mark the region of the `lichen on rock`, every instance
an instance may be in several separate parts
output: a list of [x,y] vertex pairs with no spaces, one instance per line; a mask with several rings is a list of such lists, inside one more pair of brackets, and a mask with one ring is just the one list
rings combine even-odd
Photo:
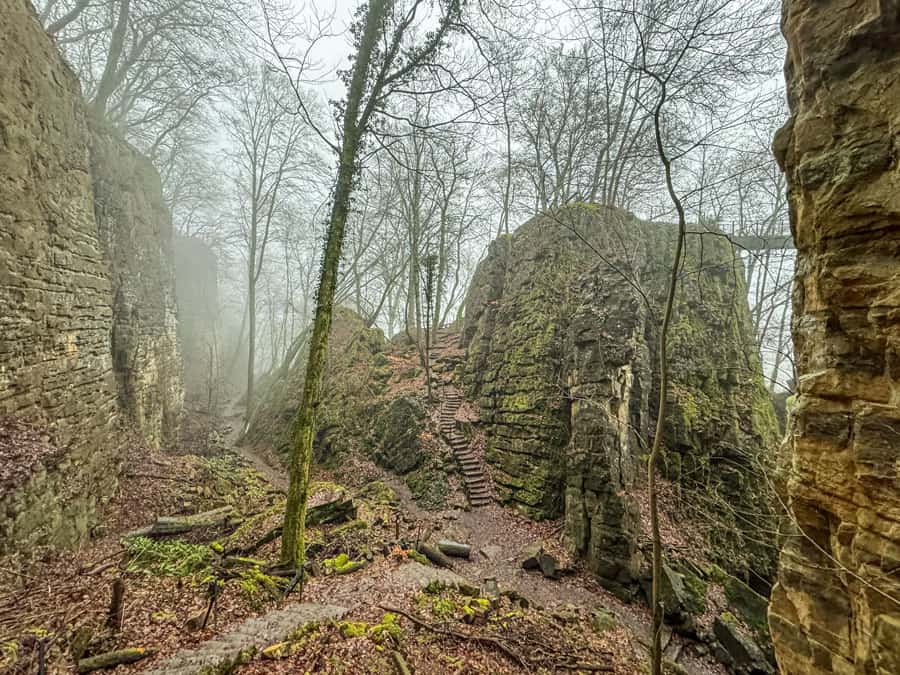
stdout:
[[[579,204],[542,213],[494,243],[476,273],[466,301],[467,313],[462,340],[468,351],[463,379],[469,396],[478,402],[488,433],[486,454],[500,498],[531,516],[544,519],[564,513],[569,540],[607,586],[627,596],[635,590],[644,559],[638,544],[644,535],[637,493],[641,488],[648,442],[655,418],[658,324],[674,247],[674,226],[643,222],[627,212],[593,205]],[[772,524],[766,477],[778,431],[749,324],[740,258],[719,232],[689,235],[670,337],[669,355],[671,376],[664,442],[663,475],[681,486],[693,527],[705,533],[715,559],[742,578],[752,570],[762,577],[771,576],[774,551],[752,529]]]

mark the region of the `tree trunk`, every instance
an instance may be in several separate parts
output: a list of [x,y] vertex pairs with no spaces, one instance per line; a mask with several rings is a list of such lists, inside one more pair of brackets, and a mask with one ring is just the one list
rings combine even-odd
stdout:
[[661,642],[663,611],[661,592],[662,562],[662,545],[660,531],[656,482],[656,468],[660,451],[665,420],[668,379],[667,337],[676,294],[686,229],[686,220],[683,206],[673,186],[671,163],[662,141],[661,118],[662,109],[666,99],[666,86],[660,81],[661,90],[660,97],[654,112],[655,139],[659,156],[664,167],[667,191],[678,213],[678,229],[674,259],[672,265],[664,310],[659,336],[659,393],[656,425],[650,454],[647,463],[649,500],[652,543],[652,576],[651,605],[653,622],[651,652],[651,675],[662,675],[662,646]]
[[248,352],[247,375],[245,419],[250,420],[252,411],[254,391],[254,367],[256,347],[256,284],[254,278],[253,269],[254,265],[251,263],[248,288]]
[[94,111],[101,117],[105,116],[110,97],[116,89],[119,60],[123,51],[125,38],[129,23],[130,5],[130,0],[120,0],[119,10],[115,26],[112,35],[105,65],[93,103]]
[[281,558],[285,565],[298,569],[302,568],[304,556],[305,523],[309,483],[309,470],[312,457],[313,441],[325,367],[335,291],[355,174],[360,138],[364,128],[358,119],[367,81],[372,54],[377,45],[390,4],[389,0],[372,0],[369,6],[348,92],[343,124],[343,135],[339,159],[337,179],[329,222],[316,304],[302,400],[295,423],[293,445],[288,464],[289,485],[282,540]]

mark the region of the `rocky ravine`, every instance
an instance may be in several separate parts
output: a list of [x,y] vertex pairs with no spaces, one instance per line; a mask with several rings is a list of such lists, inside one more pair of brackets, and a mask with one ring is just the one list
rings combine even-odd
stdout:
[[852,1],[840,4],[785,0],[783,30],[789,46],[786,72],[792,116],[775,140],[775,152],[788,176],[792,227],[799,254],[794,294],[794,332],[800,392],[790,431],[790,477],[788,488],[796,531],[785,542],[770,611],[770,622],[780,667],[786,673],[900,673],[900,420],[900,173],[897,148],[900,144],[900,16],[896,3]]

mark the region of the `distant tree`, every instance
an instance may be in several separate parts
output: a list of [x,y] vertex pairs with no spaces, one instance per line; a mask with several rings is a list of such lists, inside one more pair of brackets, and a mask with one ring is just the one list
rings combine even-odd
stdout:
[[232,142],[233,180],[237,197],[237,217],[246,265],[248,359],[246,385],[246,411],[249,418],[254,402],[255,367],[257,358],[257,290],[268,248],[279,216],[284,211],[286,195],[301,189],[306,176],[316,171],[316,155],[307,142],[310,130],[303,119],[294,113],[294,94],[283,80],[283,74],[269,69],[263,64],[247,64],[233,101],[223,114],[224,126]]
[[97,114],[122,130],[125,135],[152,156],[174,131],[194,117],[210,96],[232,80],[228,55],[241,38],[242,23],[238,18],[247,15],[248,5],[219,0],[46,0],[39,7],[39,14],[47,30],[56,40],[78,73],[86,96]]

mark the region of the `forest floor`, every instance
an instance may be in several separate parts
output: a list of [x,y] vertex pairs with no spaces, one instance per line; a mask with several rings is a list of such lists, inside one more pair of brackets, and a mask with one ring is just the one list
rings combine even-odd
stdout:
[[[535,522],[497,503],[470,510],[454,476],[439,508],[430,511],[417,503],[404,482],[355,451],[342,458],[339,470],[314,469],[311,505],[352,498],[355,512],[335,523],[310,528],[307,539],[313,577],[285,597],[290,580],[276,575],[280,540],[269,535],[282,519],[287,481],[277,459],[262,449],[236,446],[243,417],[239,407],[228,405],[220,418],[189,412],[183,420],[180,445],[174,453],[133,447],[116,495],[105,504],[91,540],[77,551],[60,553],[44,550],[0,561],[0,671],[44,674],[78,672],[79,659],[126,648],[145,649],[145,658],[105,672],[200,673],[199,662],[217,664],[204,674],[309,673],[373,674],[610,672],[627,674],[649,672],[650,615],[643,603],[626,604],[599,586],[564,550],[560,521]],[[702,645],[664,631],[668,672],[711,675],[725,672]],[[126,536],[164,516],[180,517],[225,508],[229,516],[219,523],[171,536]],[[418,541],[462,541],[471,547],[470,559],[452,558],[452,572],[434,567],[414,550]],[[558,560],[563,576],[555,580],[522,568],[522,550],[538,542]],[[109,620],[113,586],[125,586],[122,619]],[[297,617],[330,613],[336,617],[296,626]],[[391,356],[405,369],[411,355]],[[443,442],[432,432],[429,443]]]
[[[560,543],[560,523],[535,523],[499,505],[429,511],[416,506],[405,484],[358,456],[340,474],[318,471],[316,491],[333,495],[339,480],[359,506],[356,523],[313,528],[309,540],[319,542],[315,559],[318,573],[302,589],[302,602],[343,606],[346,616],[299,631],[267,653],[229,671],[240,673],[403,673],[403,667],[414,673],[646,672],[649,617],[645,606],[625,604],[596,585],[585,571],[568,559]],[[195,648],[247,620],[300,600],[299,589],[283,600],[285,581],[269,575],[264,561],[277,559],[277,540],[251,552],[252,565],[232,571],[223,565],[229,548],[255,541],[279,523],[284,498],[285,478],[266,456],[229,445],[237,419],[211,421],[198,416],[186,426],[195,435],[180,455],[135,448],[117,494],[108,502],[93,540],[75,553],[36,552],[34,559],[6,559],[0,568],[0,663],[10,672],[76,673],[78,658],[127,647],[147,648],[153,656],[106,672],[136,672],[157,668],[177,650]],[[470,543],[471,559],[453,559],[453,572],[465,579],[462,592],[451,584],[424,587],[436,572],[408,559],[414,555],[397,543],[426,536]],[[125,539],[123,535],[154,521],[157,516],[191,513],[231,505],[241,519],[169,538]],[[520,550],[541,540],[567,570],[558,581],[521,568]],[[666,633],[667,653],[688,673],[724,672],[692,645]],[[119,628],[107,626],[112,584],[119,578],[126,584],[123,620]],[[489,607],[468,595],[488,578],[495,578],[503,595]],[[322,574],[343,553],[366,564],[348,574]],[[201,627],[215,578],[222,580],[207,626]]]

